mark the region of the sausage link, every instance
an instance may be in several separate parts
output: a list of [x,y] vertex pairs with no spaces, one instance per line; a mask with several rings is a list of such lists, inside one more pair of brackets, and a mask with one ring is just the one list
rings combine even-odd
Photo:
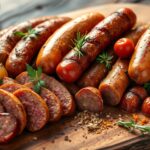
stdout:
[[144,101],[142,105],[142,111],[145,115],[150,116],[150,97],[147,97]]
[[94,26],[104,18],[102,15],[96,12],[91,12],[93,13],[90,13],[80,16],[66,24],[61,28],[59,29],[49,38],[41,49],[39,53],[36,61],[36,65],[42,67],[44,72],[50,74],[54,72],[55,72],[56,67],[58,64],[62,59],[69,51],[71,48],[72,47],[74,46],[73,41],[75,38],[77,34],[77,32],[80,32],[80,34],[85,34],[89,32]]
[[133,11],[128,8],[123,8],[112,14],[106,18],[101,22],[94,27],[90,33],[86,35],[87,40],[81,48],[81,52],[83,52],[83,56],[79,57],[76,53],[76,48],[72,49],[64,58],[62,62],[58,65],[56,70],[59,77],[63,80],[67,82],[72,82],[76,81],[80,77],[83,72],[91,63],[101,51],[107,47],[114,40],[119,37],[125,32],[126,32],[132,28],[136,21],[136,17]]

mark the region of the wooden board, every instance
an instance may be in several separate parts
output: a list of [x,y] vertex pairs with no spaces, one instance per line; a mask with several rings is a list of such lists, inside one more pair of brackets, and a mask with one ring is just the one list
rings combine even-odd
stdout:
[[[128,132],[124,129],[121,128],[116,125],[109,127],[98,134],[96,133],[89,133],[88,135],[86,128],[85,129],[81,126],[76,126],[77,122],[74,120],[74,116],[70,117],[67,117],[56,123],[50,124],[40,131],[35,133],[30,133],[26,131],[21,135],[17,137],[11,142],[7,144],[0,145],[0,150],[80,150],[107,149],[107,150],[120,149],[129,149],[128,146],[134,150],[140,150],[144,148],[148,150],[150,149],[150,145],[148,141],[150,140],[149,136],[140,136],[137,134],[133,134]],[[115,10],[122,7],[128,7],[133,9],[137,14],[139,22],[148,22],[150,19],[149,15],[150,11],[150,7],[142,5],[122,4],[108,4],[110,5],[105,5],[92,8],[88,8],[86,9],[68,13],[62,15],[74,17],[78,16],[86,12],[94,11],[98,11],[102,13],[106,16]],[[113,117],[112,124],[119,120],[120,116],[123,118],[130,118],[130,116],[121,111],[117,108],[105,107],[104,111],[101,117],[107,120],[108,115]],[[140,141],[143,143],[139,145]],[[65,140],[68,138],[70,140]]]

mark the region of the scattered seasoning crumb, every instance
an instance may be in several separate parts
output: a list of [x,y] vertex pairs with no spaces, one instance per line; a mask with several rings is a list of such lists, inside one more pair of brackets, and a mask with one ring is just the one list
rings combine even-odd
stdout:
[[38,138],[37,137],[33,137],[33,140],[37,140]]
[[50,141],[53,143],[55,143],[55,140]]
[[72,140],[68,138],[70,137],[66,136],[64,138],[65,141],[71,142]]

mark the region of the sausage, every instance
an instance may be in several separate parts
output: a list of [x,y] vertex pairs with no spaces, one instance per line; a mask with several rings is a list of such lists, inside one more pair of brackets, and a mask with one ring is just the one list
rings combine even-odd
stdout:
[[18,134],[21,134],[26,125],[26,113],[24,108],[22,104],[17,97],[13,95],[13,94],[2,89],[0,89],[0,103],[4,108],[6,112],[11,114],[12,115],[17,119],[18,123]]
[[0,132],[1,130],[0,135],[0,143],[6,143],[13,139],[16,135],[17,133],[18,124],[16,118],[12,115],[8,113],[0,113]]
[[104,16],[96,12],[91,12],[93,13],[88,13],[84,15],[80,16],[66,24],[61,28],[59,29],[49,38],[41,49],[39,53],[37,58],[36,63],[37,66],[41,66],[43,68],[43,72],[50,74],[54,72],[55,72],[56,67],[58,64],[62,59],[69,51],[74,44],[73,45],[73,41],[76,37],[78,31],[82,35],[87,33],[99,22],[104,18]]
[[18,36],[14,34],[17,31],[23,32],[27,32],[27,30],[29,27],[33,27],[32,28],[41,23],[52,18],[55,18],[52,16],[45,16],[47,17],[42,17],[34,19],[32,19],[28,21],[21,23],[13,27],[6,33],[1,37],[0,38],[0,62],[2,62],[4,64],[9,54],[14,47],[21,38],[21,37]]
[[147,97],[144,101],[142,105],[142,112],[146,115],[150,116],[150,97]]
[[136,17],[133,11],[128,8],[123,8],[113,13],[98,24],[92,29],[92,31],[87,34],[86,39],[87,39],[84,43],[80,50],[81,53],[82,51],[83,56],[79,57],[76,50],[76,47],[70,51],[58,65],[56,69],[56,71],[59,77],[63,80],[70,83],[76,81],[81,75],[88,67],[98,54],[100,54],[102,50],[106,48],[112,41],[119,37],[125,32],[131,29],[135,23],[136,21]]
[[4,110],[4,108],[1,104],[0,102],[0,113],[6,112]]
[[3,29],[0,31],[0,38],[2,36],[10,30],[13,26],[10,26],[10,27]]
[[139,111],[142,103],[143,103],[144,100],[148,95],[146,91],[143,87],[138,86],[134,86],[136,87],[133,87],[127,91],[124,95],[121,100],[121,103],[120,104],[122,109],[126,110],[128,112],[133,113]]
[[[57,121],[61,118],[62,114],[62,107],[59,99],[54,93],[47,89],[43,87],[42,86],[39,95],[40,93],[40,95],[46,103],[48,107],[49,111],[49,117],[50,115],[49,120],[51,122]],[[31,89],[33,90],[33,85],[30,81],[29,83],[27,83],[24,85]]]
[[[69,92],[61,83],[54,78],[47,75],[43,73],[41,77],[41,78],[45,83],[46,88],[53,92],[54,92],[55,95],[60,99],[63,111],[63,115],[70,115],[74,113],[75,109],[75,104],[71,94]],[[16,79],[20,84],[24,84],[30,81],[30,79],[27,73],[28,72],[24,72],[20,74],[16,77]]]
[[8,77],[3,77],[2,82],[2,84],[5,84],[8,83],[6,84],[10,83],[8,84],[13,83],[17,83],[17,81],[12,78]]
[[81,89],[76,93],[75,97],[77,105],[80,110],[87,110],[92,112],[96,112],[97,113],[102,111],[103,109],[103,101],[100,93],[99,90],[93,87],[86,87]]
[[16,90],[13,94],[18,98],[23,105],[26,111],[27,115],[27,126],[26,126],[29,131],[33,132],[37,131],[41,129],[45,126],[49,119],[49,113],[48,108],[44,100],[36,93],[30,89],[28,88],[19,88],[21,89]]
[[149,66],[150,62],[150,28],[148,28],[145,32],[140,39],[137,44],[134,52],[131,58],[128,71],[129,73],[130,78],[134,80],[137,84],[143,84],[149,81],[150,81],[150,64]]
[[57,17],[59,18],[54,18],[41,24],[40,24],[34,28],[35,32],[37,32],[37,35],[34,35],[37,37],[32,37],[24,38],[18,42],[16,46],[13,49],[8,57],[7,61],[5,66],[9,74],[10,75],[14,77],[20,73],[26,70],[26,64],[29,64],[33,58],[38,52],[38,51],[45,42],[49,36],[51,36],[54,32],[56,30],[65,23],[69,21],[71,19],[67,17]]
[[114,106],[118,104],[119,104],[120,101],[122,96],[129,84],[129,79],[126,73],[128,68],[128,60],[124,60],[118,59],[116,63],[114,65],[112,69],[108,74],[104,80],[100,83],[99,88],[101,94],[104,101],[105,102],[110,105]]
[[[94,64],[92,64],[88,70],[83,74],[77,83],[80,87],[84,87],[89,86],[98,87],[99,84],[102,80],[107,74],[109,70],[109,68],[108,70],[104,64],[101,64],[96,61],[95,60]],[[143,24],[145,25],[141,25],[132,30],[125,35],[125,37],[131,39],[134,43],[136,45],[139,39],[146,30],[147,29],[149,25],[147,24]],[[115,62],[116,60],[116,56],[113,50],[113,47],[109,47],[111,48],[108,48],[108,54],[110,54],[110,56],[113,56],[112,60],[110,65],[112,66]]]

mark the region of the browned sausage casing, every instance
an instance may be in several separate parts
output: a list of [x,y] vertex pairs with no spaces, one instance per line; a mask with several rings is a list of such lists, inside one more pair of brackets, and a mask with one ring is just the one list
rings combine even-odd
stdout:
[[33,27],[32,28],[41,23],[49,19],[54,18],[53,16],[45,16],[47,17],[42,17],[34,19],[32,19],[28,21],[21,23],[13,27],[6,33],[2,36],[0,38],[0,62],[6,63],[5,62],[9,54],[14,47],[21,38],[21,37],[18,36],[14,34],[17,31],[23,32],[27,32],[27,30],[29,27]]
[[80,16],[66,24],[61,28],[59,29],[49,38],[41,49],[37,58],[36,63],[37,66],[41,66],[42,67],[44,72],[49,74],[55,72],[56,67],[58,64],[62,59],[69,51],[71,48],[72,47],[74,46],[73,41],[75,38],[77,34],[77,32],[80,32],[80,34],[85,34],[89,32],[95,25],[103,19],[104,19],[103,15],[102,15],[97,12],[93,12],[91,13],[90,13]]
[[137,44],[133,55],[130,62],[128,71],[130,78],[134,80],[137,84],[143,84],[149,81],[150,81],[150,28],[148,28],[142,36],[138,42],[138,44]]
[[13,49],[11,53],[10,53],[5,66],[9,74],[10,75],[14,77],[15,76],[24,71],[25,71],[26,67],[26,64],[29,64],[35,55],[37,55],[38,52],[41,47],[45,42],[49,36],[50,36],[61,26],[72,19],[68,18],[69,17],[57,17],[59,18],[54,18],[47,21],[35,27],[34,29],[37,33],[38,34],[34,36],[36,37],[28,37],[19,41],[15,47]]
[[144,101],[142,105],[142,111],[145,115],[150,116],[150,97],[147,97]]

